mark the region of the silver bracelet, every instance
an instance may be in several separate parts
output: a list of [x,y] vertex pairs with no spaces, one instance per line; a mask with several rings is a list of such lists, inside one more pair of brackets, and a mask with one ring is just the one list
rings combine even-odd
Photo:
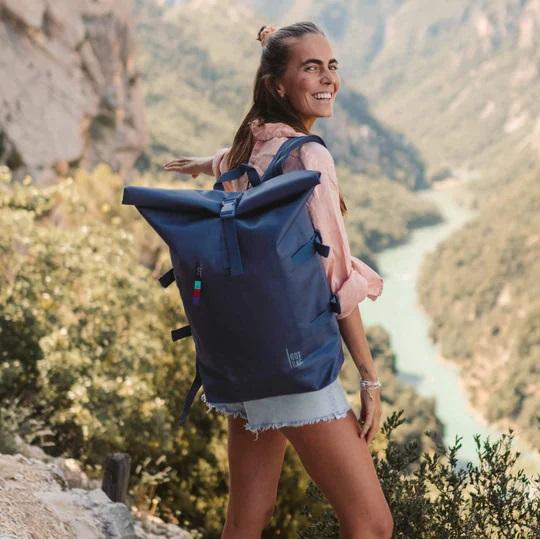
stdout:
[[365,380],[362,379],[360,382],[361,390],[366,390],[371,400],[373,400],[373,396],[371,394],[370,390],[382,387],[382,385],[379,379],[375,381]]
[[371,387],[375,388],[377,387],[381,387],[382,385],[379,379],[378,379],[374,381],[361,379],[360,382],[361,386],[366,387]]

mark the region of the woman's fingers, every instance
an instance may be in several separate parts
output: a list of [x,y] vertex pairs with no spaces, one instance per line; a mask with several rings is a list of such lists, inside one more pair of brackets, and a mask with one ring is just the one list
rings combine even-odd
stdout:
[[162,166],[165,168],[173,165],[179,162],[177,161],[179,160],[172,160],[167,162]]
[[368,432],[367,433],[366,440],[368,444],[372,441],[375,436],[375,435],[379,428],[379,424],[377,419],[373,418]]
[[364,437],[371,427],[373,420],[374,410],[373,412],[373,407],[370,407],[367,412],[366,418],[363,427],[362,426],[361,436]]
[[185,166],[185,165],[190,163],[190,160],[185,158],[178,158],[180,159],[176,159],[166,162],[163,166],[163,168],[172,168],[181,166]]
[[186,165],[168,165],[170,166],[166,166],[162,167],[166,170],[169,170],[174,171],[183,172],[187,173],[191,171],[190,170],[186,170]]
[[162,167],[164,170],[177,172],[185,174],[191,174],[192,177],[195,178],[201,173],[201,158],[178,158],[169,161],[165,163]]

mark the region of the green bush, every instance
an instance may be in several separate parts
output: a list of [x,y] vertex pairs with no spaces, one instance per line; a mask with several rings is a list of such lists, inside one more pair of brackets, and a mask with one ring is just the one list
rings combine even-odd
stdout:
[[[417,454],[416,441],[404,446],[396,444],[392,438],[393,431],[405,421],[401,410],[388,416],[381,429],[387,441],[386,449],[380,455],[373,455],[377,472],[394,520],[393,539],[532,539],[540,536],[540,499],[538,495],[540,484],[540,474],[530,480],[522,470],[511,472],[519,455],[511,449],[513,434],[512,429],[492,443],[488,437],[482,443],[479,435],[474,436],[479,462],[477,466],[469,462],[464,466],[459,464],[456,455],[461,445],[461,438],[457,438],[455,444],[449,448],[438,445],[436,451]],[[306,493],[324,507],[320,513],[314,513],[306,507],[302,511],[313,523],[299,531],[299,538],[308,539],[339,538],[339,524],[333,511],[324,496],[314,483],[310,482]],[[431,436],[427,430],[424,435]]]
[[[133,462],[129,488],[129,504],[188,528],[204,530],[205,538],[219,537],[225,517],[228,490],[227,483],[226,418],[207,411],[203,403],[195,402],[185,427],[174,431],[173,426],[194,375],[194,344],[189,338],[172,344],[169,329],[186,323],[177,288],[162,289],[155,278],[170,263],[165,246],[148,227],[133,208],[119,208],[122,183],[105,165],[90,172],[81,171],[53,186],[35,188],[28,177],[23,183],[13,182],[7,169],[0,169],[0,409],[1,449],[13,453],[16,433],[55,456],[63,455],[79,459],[91,477],[100,477],[106,456],[113,452],[128,452]],[[298,512],[308,479],[295,453],[288,449],[283,472],[284,494],[276,514],[289,531],[304,523]]]
[[[122,181],[104,165],[91,172],[80,171],[54,186],[35,188],[28,177],[21,183],[12,182],[8,170],[0,169],[0,407],[0,451],[13,452],[17,433],[30,443],[37,443],[49,453],[80,459],[90,477],[100,477],[106,456],[115,451],[129,452],[132,462],[128,504],[177,524],[203,532],[206,539],[218,538],[225,518],[228,487],[227,449],[227,418],[207,411],[202,403],[196,401],[182,430],[172,428],[194,374],[194,345],[189,339],[171,343],[168,330],[185,322],[178,292],[173,285],[164,291],[154,279],[168,264],[168,252],[133,209],[119,207]],[[296,537],[326,507],[322,501],[304,496],[310,481],[293,448],[288,445],[279,488],[279,500],[266,536]],[[406,435],[386,449],[387,461],[377,461],[380,477],[395,509],[397,526],[416,525],[409,515],[424,514],[424,499],[414,496],[416,476],[399,457],[411,440],[418,441],[418,428],[440,428],[427,411],[404,428]],[[385,409],[400,408],[403,401],[390,394],[404,391],[391,382],[393,358],[388,338],[380,327],[370,339],[375,359],[381,360],[381,373],[386,382]],[[492,512],[494,500],[478,501],[475,507]],[[476,481],[491,481],[493,473],[481,470]],[[436,482],[434,473],[426,463],[423,474]],[[378,434],[373,446],[379,448],[383,434]],[[453,525],[445,519],[439,529]],[[408,411],[413,396],[406,395]],[[417,526],[427,526],[421,518]]]

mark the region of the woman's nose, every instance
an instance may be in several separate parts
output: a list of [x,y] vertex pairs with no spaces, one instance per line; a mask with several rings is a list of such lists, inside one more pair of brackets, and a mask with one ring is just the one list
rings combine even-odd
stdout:
[[337,77],[335,73],[330,70],[327,70],[322,73],[322,82],[330,83],[334,83],[337,79]]
[[331,75],[326,75],[321,78],[321,85],[327,86],[335,88],[337,85],[337,81],[335,77]]

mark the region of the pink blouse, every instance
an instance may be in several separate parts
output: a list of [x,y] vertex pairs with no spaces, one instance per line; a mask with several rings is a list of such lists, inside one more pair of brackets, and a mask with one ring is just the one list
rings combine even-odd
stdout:
[[[299,169],[316,170],[321,172],[320,183],[316,185],[307,203],[308,208],[314,227],[320,231],[323,243],[330,246],[329,256],[321,258],[332,292],[338,296],[342,312],[336,316],[338,320],[349,315],[359,303],[367,297],[374,301],[383,291],[383,279],[378,273],[359,259],[351,255],[348,238],[340,208],[338,182],[333,158],[327,148],[316,142],[308,142],[292,152],[282,168],[284,172]],[[287,124],[280,122],[270,122],[263,124],[254,119],[250,125],[255,142],[249,161],[257,170],[261,176],[286,137],[304,135]],[[230,148],[226,147],[218,150],[213,157],[212,169],[216,179],[228,169],[225,156]],[[225,191],[239,191],[247,189],[248,183],[246,174],[237,179],[223,183]]]

